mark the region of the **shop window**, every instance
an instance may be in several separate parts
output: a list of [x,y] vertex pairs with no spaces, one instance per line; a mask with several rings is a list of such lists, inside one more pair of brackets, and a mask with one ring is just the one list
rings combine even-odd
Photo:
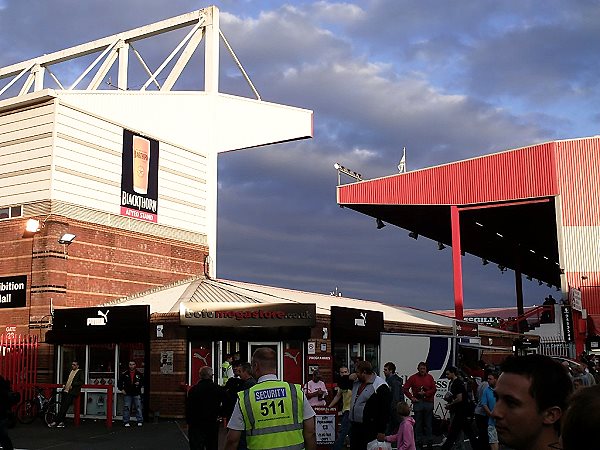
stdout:
[[61,367],[58,375],[59,379],[56,381],[60,384],[64,384],[71,370],[71,365],[73,361],[77,361],[79,364],[79,368],[85,372],[86,364],[86,346],[84,345],[69,344],[61,347]]
[[378,350],[378,345],[374,344],[364,344],[364,360],[370,362],[372,366],[375,373],[380,373],[379,363]]
[[[84,345],[68,344],[61,347],[60,358],[60,366],[57,383],[60,384],[64,384],[67,380],[68,376],[71,371],[73,361],[77,361],[80,369],[85,373],[86,365],[86,346]],[[68,408],[67,414],[73,414],[73,404]]]
[[333,357],[334,369],[336,371],[338,371],[340,367],[344,366],[349,368],[348,345],[346,344],[335,344],[334,347]]

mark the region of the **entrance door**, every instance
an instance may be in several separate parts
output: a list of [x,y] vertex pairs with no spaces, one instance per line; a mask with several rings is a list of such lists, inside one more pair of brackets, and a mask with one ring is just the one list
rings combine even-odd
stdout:
[[277,376],[281,378],[283,361],[282,358],[283,353],[282,350],[282,342],[248,342],[248,353],[250,361],[253,353],[259,348],[263,347],[267,347],[272,349],[276,352],[277,364]]

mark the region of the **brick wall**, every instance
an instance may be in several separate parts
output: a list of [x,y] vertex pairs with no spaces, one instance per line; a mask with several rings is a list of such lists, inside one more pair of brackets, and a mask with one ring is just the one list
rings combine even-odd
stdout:
[[[179,325],[179,316],[177,312],[167,314],[152,314],[151,320],[150,365],[150,414],[154,415],[158,410],[160,417],[171,418],[181,418],[185,416],[185,386],[187,382],[187,329]],[[173,351],[173,374],[162,374],[160,368],[161,352]],[[155,329],[158,324],[163,325],[163,338],[156,337]]]

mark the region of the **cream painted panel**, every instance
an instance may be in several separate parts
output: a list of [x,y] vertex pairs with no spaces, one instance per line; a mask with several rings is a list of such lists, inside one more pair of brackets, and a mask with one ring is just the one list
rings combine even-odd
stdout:
[[[16,111],[10,111],[0,114],[0,124],[6,124],[15,122],[20,123],[21,121],[29,119],[35,117],[47,116],[53,114],[54,110],[54,104],[46,104],[48,105],[35,106],[20,110]],[[46,123],[50,122],[54,119],[51,117],[46,117],[41,121]]]
[[50,164],[51,158],[51,147],[43,147],[41,148],[34,148],[28,151],[22,151],[17,153],[5,154],[0,154],[0,159],[1,173],[12,172],[10,171],[18,170]]
[[[57,162],[62,162],[63,159],[71,161],[76,160],[82,161],[92,159],[97,160],[92,163],[109,170],[119,171],[119,177],[120,177],[121,167],[121,155],[116,156],[112,154],[94,149],[90,149],[90,147],[79,143],[72,142],[65,140],[57,140],[57,142],[54,153]],[[93,155],[90,155],[90,150],[93,151]]]
[[83,131],[103,141],[113,142],[120,147],[122,142],[123,128],[118,125],[86,113],[62,105],[58,108],[57,123],[71,129],[79,131]]
[[8,142],[20,139],[30,138],[34,136],[52,132],[54,126],[50,123],[45,124],[41,124],[25,129],[20,129],[0,134],[0,142]]
[[11,189],[7,195],[3,195],[2,191],[0,191],[0,204],[5,205],[15,205],[48,200],[50,183],[48,182],[36,184],[35,186],[28,186],[26,192],[16,189]]
[[103,195],[99,195],[96,191],[94,197],[89,196],[87,197],[80,192],[81,188],[67,183],[62,183],[59,188],[54,188],[53,193],[55,199],[86,207],[92,209],[118,215],[120,214],[120,207],[118,203],[114,205],[113,197],[107,194]]
[[19,154],[23,152],[27,152],[32,151],[36,149],[43,148],[47,148],[47,154],[50,155],[51,154],[52,138],[51,134],[47,134],[45,137],[41,138],[34,139],[3,145],[0,142],[0,157],[8,155]]
[[40,126],[51,124],[53,116],[52,114],[46,114],[46,115],[28,118],[18,121],[14,121],[3,123],[0,119],[0,138],[16,131],[23,130],[34,129]]
[[37,182],[41,182],[44,183],[49,182],[49,178],[50,166],[40,168],[36,169],[30,173],[22,173],[0,177],[0,189],[6,188],[23,189],[29,184],[33,184]]

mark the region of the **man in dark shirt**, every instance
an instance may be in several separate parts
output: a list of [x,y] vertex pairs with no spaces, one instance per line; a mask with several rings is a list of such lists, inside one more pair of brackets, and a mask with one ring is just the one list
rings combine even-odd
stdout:
[[396,373],[396,365],[392,362],[387,362],[384,366],[384,373],[386,382],[390,388],[392,397],[390,405],[390,419],[386,431],[386,435],[392,435],[397,433],[400,421],[397,411],[397,404],[402,401],[404,401],[403,386],[403,381]]
[[199,371],[200,378],[197,384],[192,387],[188,393],[186,401],[186,421],[188,425],[188,434],[190,450],[218,450],[218,417],[222,401],[222,395],[221,388],[213,380],[213,372],[212,368],[208,366],[204,366]]
[[451,395],[448,399],[448,403],[446,407],[451,413],[451,418],[450,427],[447,438],[441,448],[443,450],[450,450],[453,446],[459,436],[461,430],[468,437],[472,449],[477,450],[480,446],[474,433],[468,416],[469,410],[468,396],[465,384],[462,379],[458,377],[458,369],[455,367],[449,367],[446,371],[446,375],[450,382],[450,386],[449,391]]

